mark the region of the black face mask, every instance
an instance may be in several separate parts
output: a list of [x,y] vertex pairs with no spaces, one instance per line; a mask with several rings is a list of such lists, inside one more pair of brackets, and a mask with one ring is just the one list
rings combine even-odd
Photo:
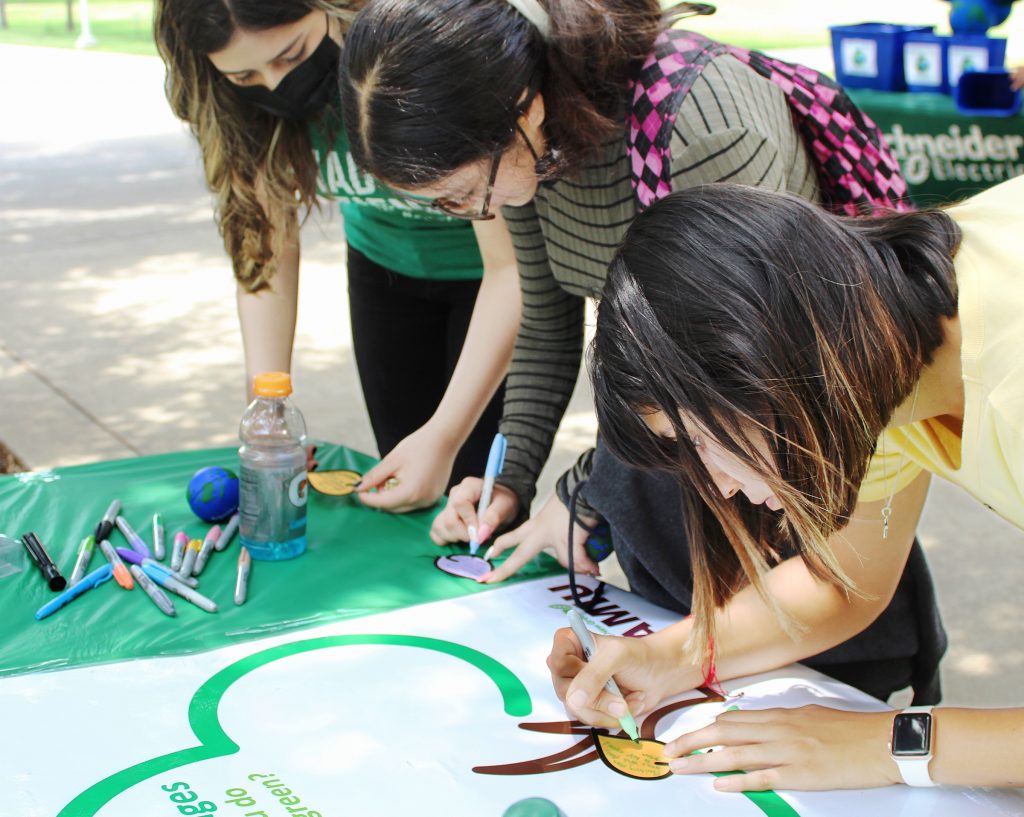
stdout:
[[294,121],[308,120],[320,113],[336,94],[338,65],[340,58],[340,47],[329,35],[325,35],[322,41],[309,57],[289,72],[273,91],[261,85],[249,86],[236,86],[236,91],[249,103],[275,116]]

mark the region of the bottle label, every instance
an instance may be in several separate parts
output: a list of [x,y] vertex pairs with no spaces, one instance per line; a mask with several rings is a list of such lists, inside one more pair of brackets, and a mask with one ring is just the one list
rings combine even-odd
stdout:
[[296,472],[295,467],[273,468],[253,468],[242,462],[240,469],[240,535],[245,539],[256,542],[281,543],[290,542],[306,534],[306,511],[308,479],[305,469]]

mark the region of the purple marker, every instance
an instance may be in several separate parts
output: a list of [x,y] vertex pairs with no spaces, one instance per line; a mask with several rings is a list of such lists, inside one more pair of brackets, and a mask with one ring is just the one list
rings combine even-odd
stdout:
[[141,565],[146,557],[144,556],[134,549],[121,547],[116,547],[115,552],[126,562],[136,565]]
[[151,558],[152,554],[148,546],[129,524],[123,516],[119,515],[116,518],[116,525],[128,542],[130,546],[144,557]]

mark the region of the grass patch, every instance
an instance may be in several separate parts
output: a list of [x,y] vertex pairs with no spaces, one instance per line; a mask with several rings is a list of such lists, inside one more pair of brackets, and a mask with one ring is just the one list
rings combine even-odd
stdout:
[[[152,33],[153,6],[151,0],[90,0],[89,5],[89,19],[92,35],[98,41],[93,50],[136,54],[157,55]],[[0,29],[0,44],[13,44],[68,48],[73,48],[80,33],[79,5],[77,0],[72,3],[74,30],[67,30],[67,4],[58,0],[17,0],[6,4],[7,29]]]

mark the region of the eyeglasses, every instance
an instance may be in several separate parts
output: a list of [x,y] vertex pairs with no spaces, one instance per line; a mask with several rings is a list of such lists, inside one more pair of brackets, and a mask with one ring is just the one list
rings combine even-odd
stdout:
[[503,150],[496,150],[492,155],[490,171],[480,210],[476,212],[467,212],[461,204],[442,197],[429,200],[407,194],[398,194],[405,200],[437,210],[451,217],[462,220],[475,221],[483,221],[492,220],[496,217],[489,209],[492,194],[503,154]]
[[[498,148],[492,155],[490,171],[480,211],[476,212],[467,212],[463,209],[461,204],[442,197],[430,200],[407,194],[399,193],[400,197],[408,201],[440,211],[453,218],[471,221],[480,221],[493,220],[496,216],[489,211],[491,197],[503,155],[504,151]],[[524,141],[535,162],[539,161],[538,156],[529,137],[522,128],[517,120],[514,127]],[[531,91],[524,106],[528,107],[533,98],[535,92]]]

